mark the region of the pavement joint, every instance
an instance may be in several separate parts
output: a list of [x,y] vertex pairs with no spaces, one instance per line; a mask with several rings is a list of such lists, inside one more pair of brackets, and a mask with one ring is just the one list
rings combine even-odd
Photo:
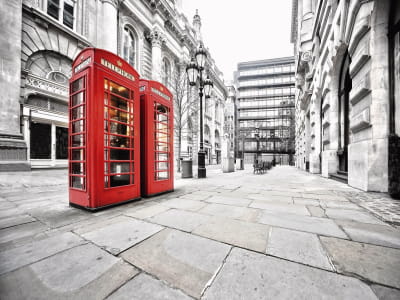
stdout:
[[227,260],[232,251],[232,249],[236,246],[231,246],[231,247],[223,260],[221,264],[214,273],[210,280],[207,283],[203,289],[201,293],[199,298],[201,299],[204,295],[205,293],[210,287],[215,280],[218,275],[221,271]]

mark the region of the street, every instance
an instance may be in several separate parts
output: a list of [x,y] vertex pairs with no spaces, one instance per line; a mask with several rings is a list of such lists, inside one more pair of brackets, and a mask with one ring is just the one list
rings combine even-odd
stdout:
[[250,164],[245,170],[228,173],[210,168],[205,179],[176,179],[174,192],[129,203],[93,213],[68,206],[67,170],[40,171],[0,174],[0,299],[9,299],[400,299],[400,234],[399,203],[384,194],[363,192],[341,183],[288,166],[277,166],[264,174],[254,174]]

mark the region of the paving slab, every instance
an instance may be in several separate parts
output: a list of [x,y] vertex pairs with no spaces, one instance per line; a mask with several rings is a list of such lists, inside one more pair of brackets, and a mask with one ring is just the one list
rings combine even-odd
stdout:
[[333,238],[321,237],[321,241],[331,258],[338,272],[343,273],[351,273],[356,274],[373,282],[397,288],[400,288],[400,250],[396,249],[344,240]]
[[303,193],[301,194],[303,198],[309,198],[321,200],[325,201],[326,200],[341,201],[348,202],[348,200],[343,196],[333,194],[323,194],[307,193]]
[[38,221],[37,220],[28,215],[24,214],[26,215],[21,215],[11,216],[7,218],[1,218],[0,221],[0,229],[2,229],[18,225],[29,223],[36,221]]
[[35,262],[70,248],[87,243],[87,242],[71,232],[60,234],[52,237],[31,242],[19,247],[0,252],[0,275],[5,273]]
[[211,217],[207,215],[198,213],[175,209],[171,209],[167,211],[147,219],[150,222],[160,224],[169,227],[179,229],[185,231],[190,232],[202,224],[206,223],[210,221]]
[[245,207],[246,207],[253,201],[245,198],[236,197],[236,194],[233,194],[233,195],[229,197],[227,196],[213,196],[205,200],[206,202],[210,203],[214,203],[230,205]]
[[379,299],[386,300],[399,300],[400,298],[400,290],[395,289],[386,287],[379,285],[373,284],[372,286],[371,284],[372,291],[373,290]]
[[213,218],[212,221],[201,225],[194,230],[193,233],[205,237],[232,245],[264,253],[267,245],[268,236],[270,227],[266,225],[242,221],[219,217],[220,218]]
[[223,261],[231,248],[230,246],[214,241],[182,232],[170,229],[165,229],[138,245],[124,252],[122,256],[125,260],[153,275],[184,291],[186,293],[196,298],[199,298],[208,281],[209,281],[220,267]]
[[258,218],[258,222],[264,224],[292,229],[330,236],[333,236],[347,239],[347,237],[343,231],[330,219],[313,217],[297,215],[293,214],[284,214],[274,213],[263,211]]
[[125,215],[140,219],[145,219],[156,215],[166,211],[170,209],[171,208],[158,204],[153,204],[153,205],[145,207],[132,208],[124,212],[124,216]]
[[303,205],[288,204],[280,203],[269,203],[264,201],[260,201],[254,200],[249,206],[249,207],[261,209],[266,210],[271,212],[282,213],[297,214],[299,215],[310,216],[310,214],[306,207]]
[[265,201],[272,202],[279,202],[289,204],[293,204],[293,200],[291,196],[273,195],[268,194],[266,195],[262,193],[260,194],[249,194],[247,198],[253,200]]
[[140,242],[163,229],[163,227],[158,225],[138,220],[124,216],[120,216],[110,220],[106,225],[80,235],[87,240],[89,240],[113,254],[116,255]]
[[297,204],[311,206],[316,206],[318,207],[320,205],[319,200],[316,199],[306,198],[293,197],[294,204]]
[[109,297],[106,299],[111,300],[143,300],[147,299],[158,300],[190,300],[194,298],[192,298],[186,295],[181,291],[175,288],[168,286],[165,282],[156,279],[144,273],[135,276],[135,277],[125,284]]
[[203,299],[229,299],[233,300],[238,299],[329,299],[378,299],[370,288],[364,283],[357,279],[314,268],[272,257],[240,249],[234,247],[221,270],[216,277],[210,288],[206,290]]
[[93,245],[89,244],[85,244],[67,250],[30,265],[2,275],[0,278],[0,299],[7,299],[96,299],[102,299],[138,273],[136,269],[128,264]]
[[328,257],[323,249],[318,237],[316,234],[309,233],[280,228],[272,227],[266,252],[268,254],[312,266],[328,270],[333,270],[332,266],[329,261]]
[[249,208],[246,207],[232,206],[221,204],[211,203],[213,204],[208,204],[197,212],[217,216],[224,217],[226,218],[237,219],[245,221],[249,221],[251,222],[256,220],[260,211],[259,209]]
[[56,228],[84,220],[93,217],[90,212],[84,211],[84,210],[72,207],[65,203],[58,203],[60,204],[46,206],[46,209],[40,208],[41,207],[28,210],[27,209],[27,213],[38,219],[52,228]]
[[348,220],[362,223],[377,224],[383,225],[386,224],[375,217],[371,215],[366,212],[355,210],[336,208],[325,208],[325,213],[329,218],[343,220]]
[[207,205],[207,203],[200,201],[191,200],[183,198],[175,198],[177,199],[172,199],[165,201],[161,202],[161,205],[166,206],[170,208],[174,208],[184,210],[193,211],[197,211]]
[[3,218],[9,218],[9,217],[18,215],[25,214],[25,211],[19,208],[7,208],[9,209],[4,209],[0,210],[0,219]]
[[35,235],[39,233],[43,232],[48,229],[48,227],[40,222],[36,221],[37,222],[26,223],[28,224],[23,224],[15,226],[0,230],[0,244],[31,236]]
[[338,208],[356,210],[360,210],[364,211],[365,210],[361,207],[355,204],[348,201],[340,201],[326,200],[322,200],[321,199],[320,204],[323,208]]
[[311,215],[312,216],[317,217],[326,218],[325,210],[318,206],[308,205],[307,204],[307,209],[308,209]]
[[347,221],[336,222],[350,237],[354,241],[362,242],[372,244],[396,248],[400,248],[400,230],[396,228],[392,227],[388,225],[381,225],[360,223]]
[[205,194],[196,194],[191,193],[180,196],[179,198],[184,199],[195,201],[201,201],[205,200],[210,197],[209,195]]

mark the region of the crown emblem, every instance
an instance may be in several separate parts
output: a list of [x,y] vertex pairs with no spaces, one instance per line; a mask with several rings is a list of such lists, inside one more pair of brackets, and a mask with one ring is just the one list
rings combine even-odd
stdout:
[[122,66],[122,62],[119,60],[118,59],[117,64],[120,68]]
[[163,87],[160,87],[160,90],[163,91]]

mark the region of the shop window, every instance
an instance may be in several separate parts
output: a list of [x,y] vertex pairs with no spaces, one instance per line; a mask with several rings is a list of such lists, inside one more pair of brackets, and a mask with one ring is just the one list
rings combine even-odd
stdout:
[[52,17],[63,23],[63,24],[72,29],[73,28],[74,18],[74,3],[70,0],[48,0],[47,9],[47,13]]
[[31,159],[51,159],[51,125],[49,124],[36,123],[32,122],[30,126],[31,133],[30,136],[30,153]]

